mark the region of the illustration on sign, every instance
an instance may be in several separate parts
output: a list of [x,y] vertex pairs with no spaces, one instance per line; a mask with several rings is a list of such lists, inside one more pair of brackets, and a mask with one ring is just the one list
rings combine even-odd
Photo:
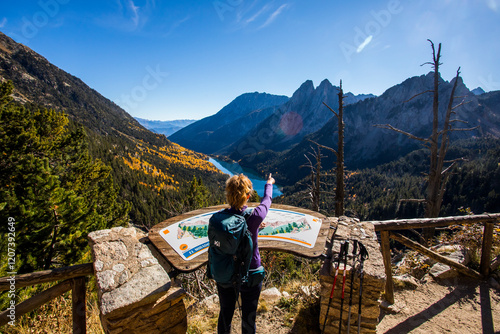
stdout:
[[[313,216],[287,210],[273,209],[271,208],[266,218],[259,227],[259,232],[258,236],[259,240],[276,240],[290,243],[302,246],[308,248],[313,248],[321,227],[321,220]],[[171,225],[159,231],[162,238],[185,260],[190,260],[207,251],[209,244],[207,232],[209,219],[216,211],[191,217]]]

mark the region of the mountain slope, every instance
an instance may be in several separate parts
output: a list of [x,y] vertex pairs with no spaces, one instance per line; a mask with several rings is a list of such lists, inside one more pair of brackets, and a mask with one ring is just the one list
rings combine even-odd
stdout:
[[89,129],[102,134],[117,134],[116,131],[157,144],[164,144],[168,143],[165,139],[145,129],[132,117],[117,105],[86,85],[83,81],[58,68],[43,57],[27,47],[16,42],[0,32],[0,77],[4,80],[12,80],[16,88],[15,100],[25,103],[34,103],[53,108],[59,111],[63,110],[73,119]]
[[135,223],[150,226],[167,218],[171,215],[189,209],[184,202],[187,198],[188,186],[193,177],[204,179],[204,184],[211,189],[209,193],[217,203],[223,196],[218,186],[224,176],[209,162],[207,156],[191,151],[169,141],[164,135],[156,134],[146,129],[121,108],[88,86],[82,81],[51,64],[48,60],[25,46],[0,33],[0,81],[11,80],[15,85],[14,98],[21,103],[42,105],[68,114],[75,123],[84,126],[88,136],[89,148],[94,159],[99,159],[111,166],[115,185],[119,187],[120,199],[131,202],[133,206],[130,216]]
[[286,102],[288,97],[255,92],[240,95],[216,114],[205,118],[190,125],[178,131],[169,137],[169,139],[185,147],[208,154],[219,152],[243,136],[258,123],[274,112],[276,107]]
[[[312,80],[305,81],[294,93],[290,100],[259,124],[246,135],[222,152],[227,154],[234,160],[243,159],[251,163],[263,151],[268,150],[279,152],[290,149],[308,135],[318,130],[335,115],[322,103],[325,103],[333,109],[338,111],[338,98],[339,88],[333,85],[326,79],[315,89]],[[347,92],[344,99],[344,105],[348,105],[372,95],[356,96]]]

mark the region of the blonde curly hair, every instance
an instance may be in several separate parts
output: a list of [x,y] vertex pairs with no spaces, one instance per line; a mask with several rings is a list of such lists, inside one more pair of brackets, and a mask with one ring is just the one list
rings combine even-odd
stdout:
[[226,181],[226,187],[225,192],[227,201],[232,208],[240,210],[244,206],[252,192],[252,183],[248,177],[243,174],[233,176]]

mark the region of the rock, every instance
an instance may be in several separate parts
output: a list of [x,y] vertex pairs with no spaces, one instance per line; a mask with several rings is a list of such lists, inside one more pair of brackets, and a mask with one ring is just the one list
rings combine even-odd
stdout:
[[[441,263],[437,263],[432,266],[429,273],[432,277],[439,280],[453,278],[459,276],[459,273],[455,270],[451,268],[447,265]],[[466,265],[469,260],[469,256],[465,250],[457,250],[446,256],[456,262]]]
[[419,287],[420,285],[416,278],[408,274],[404,274],[404,275],[397,276],[393,276],[394,286],[403,289],[415,289]]
[[202,307],[204,307],[211,311],[216,311],[219,307],[219,296],[216,294],[214,294],[210,296],[201,301],[199,305]]
[[500,290],[500,285],[497,280],[496,281],[493,277],[489,277],[491,278],[488,281],[488,283],[495,289]]
[[275,287],[267,289],[263,291],[262,290],[260,297],[266,301],[266,302],[271,303],[277,302],[282,296],[281,292]]
[[299,289],[299,290],[303,296],[312,297],[318,297],[318,286],[301,286]]
[[383,300],[381,300],[380,303],[380,308],[390,313],[395,313],[393,314],[400,313],[405,306],[405,305],[397,301],[393,304],[389,304],[387,301]]

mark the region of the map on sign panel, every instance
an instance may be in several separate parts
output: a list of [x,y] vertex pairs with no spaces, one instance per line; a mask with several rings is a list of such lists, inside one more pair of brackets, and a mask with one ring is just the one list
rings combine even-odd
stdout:
[[[271,208],[267,216],[261,224],[259,228],[259,232],[258,236],[259,240],[276,240],[293,244],[308,248],[313,248],[319,233],[321,226],[321,219],[314,216],[292,211]],[[159,234],[184,260],[188,261],[208,251],[209,242],[207,233],[209,219],[216,211],[207,213],[187,218],[160,230]]]

